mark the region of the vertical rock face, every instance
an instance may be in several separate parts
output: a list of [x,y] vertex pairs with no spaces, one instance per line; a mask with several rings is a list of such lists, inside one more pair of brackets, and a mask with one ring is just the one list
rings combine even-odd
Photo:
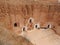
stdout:
[[[30,17],[32,17],[34,20],[34,25],[36,23],[40,23],[41,26],[44,26],[50,23],[55,26],[56,30],[58,25],[60,28],[60,4],[58,4],[57,0],[29,0],[31,1],[27,0],[16,0],[18,1],[14,0],[10,1],[12,0],[2,0],[4,1],[0,0],[1,4],[0,2],[0,24],[1,26],[13,31],[14,33],[14,31],[19,34],[20,33],[23,26],[27,25],[27,22]],[[15,22],[17,26],[15,28],[14,24]],[[28,27],[29,27],[29,26],[28,25]],[[59,29],[58,28],[58,30],[59,30]]]
[[[33,30],[34,24],[35,24],[39,23],[41,26],[45,26],[49,24],[52,24],[52,26],[55,32],[56,31],[59,35],[60,33],[59,29],[60,31],[60,3],[59,5],[57,0],[16,0],[18,1],[14,0],[2,0],[4,1],[0,0],[0,45],[34,45],[24,39],[23,37],[19,38],[21,37],[17,37],[17,35],[15,36],[15,34],[19,34],[22,32],[22,28],[23,26],[27,26],[29,28],[28,31],[29,29],[32,30],[30,28],[32,27]],[[34,22],[33,20],[33,23],[28,23],[28,20],[31,18],[33,18]],[[13,34],[14,36],[12,36],[12,32]],[[8,30],[3,29],[5,28]]]

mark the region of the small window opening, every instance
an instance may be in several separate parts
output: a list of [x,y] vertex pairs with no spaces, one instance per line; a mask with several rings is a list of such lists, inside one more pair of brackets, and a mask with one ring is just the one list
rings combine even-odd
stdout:
[[25,31],[25,27],[23,27],[23,31]]
[[17,23],[14,23],[14,27],[17,27]]
[[51,25],[48,25],[48,29],[50,26]]
[[30,19],[29,22],[32,23],[32,19]]
[[33,18],[31,16],[28,21],[28,23],[33,23]]
[[49,23],[48,28],[52,28],[52,25],[50,24]]
[[35,25],[35,29],[36,28],[39,26]]

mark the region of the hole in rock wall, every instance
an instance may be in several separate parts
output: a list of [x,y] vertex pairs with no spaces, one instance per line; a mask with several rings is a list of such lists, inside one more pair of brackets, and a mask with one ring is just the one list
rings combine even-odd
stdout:
[[23,27],[23,31],[25,31],[25,27]]
[[14,23],[14,27],[17,27],[17,23]]

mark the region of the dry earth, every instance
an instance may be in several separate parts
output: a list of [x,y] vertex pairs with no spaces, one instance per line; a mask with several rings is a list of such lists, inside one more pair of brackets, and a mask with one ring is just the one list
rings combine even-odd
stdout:
[[33,43],[35,45],[60,45],[60,36],[55,33],[52,29],[34,29],[31,31],[25,31],[23,36]]

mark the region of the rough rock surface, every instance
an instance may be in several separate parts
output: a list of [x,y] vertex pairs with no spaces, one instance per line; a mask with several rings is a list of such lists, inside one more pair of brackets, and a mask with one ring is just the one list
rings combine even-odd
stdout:
[[[0,30],[1,34],[0,32],[0,41],[1,39],[0,44],[3,45],[3,44],[7,45],[5,44],[9,45],[7,44],[12,45],[19,45],[20,43],[19,39],[20,41],[20,37],[16,37],[18,36],[15,34],[20,34],[22,31],[22,27],[28,25],[26,26],[30,27],[27,23],[29,18],[32,17],[34,20],[34,22],[32,26],[32,28],[34,24],[38,23],[42,26],[47,26],[48,24],[52,24],[53,25],[52,28],[56,33],[60,35],[60,3],[59,5],[58,0],[16,0],[18,1],[14,0],[0,0],[0,26],[3,27],[2,29],[1,28]],[[11,33],[14,33],[12,34],[17,36],[13,36],[13,38]],[[27,43],[26,43],[27,45],[29,44]],[[9,42],[7,41],[10,40]],[[23,44],[25,44],[24,42]],[[5,29],[3,29],[4,28],[5,28]],[[6,30],[5,30],[6,29],[8,29]],[[17,40],[19,41],[16,41]]]
[[12,33],[8,30],[7,30],[2,27],[0,27],[0,45],[34,45],[30,42],[28,42],[30,41],[21,36],[14,35],[14,33]]

